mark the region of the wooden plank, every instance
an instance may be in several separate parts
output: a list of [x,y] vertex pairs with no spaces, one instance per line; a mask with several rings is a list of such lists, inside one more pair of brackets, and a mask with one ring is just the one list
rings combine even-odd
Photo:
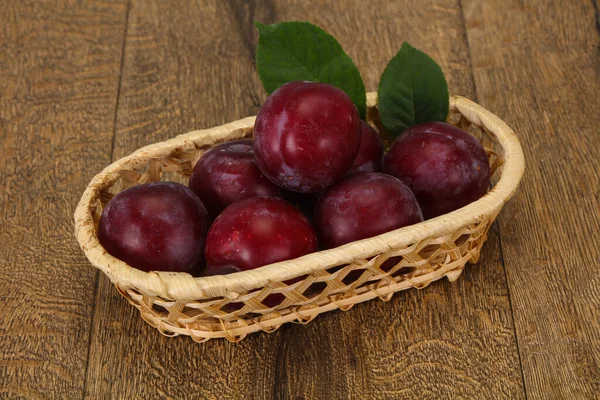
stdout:
[[109,162],[125,20],[126,7],[123,1],[104,2],[66,1],[49,3],[31,2],[2,2],[0,9],[0,154],[0,180],[2,187],[0,196],[0,314],[0,398],[79,398],[83,392],[96,273],[90,266],[74,240],[72,216],[79,197],[95,171]]
[[[254,114],[266,97],[262,90],[250,56],[254,52],[255,38],[245,39],[248,31],[241,31],[239,20],[247,15],[263,20],[267,14],[254,14],[254,5],[248,1],[237,14],[220,0],[195,2],[133,0],[130,11],[115,141],[114,160],[144,145],[195,129],[206,128]],[[114,394],[124,398],[200,398],[237,399],[245,397],[270,398],[273,389],[275,359],[280,333],[269,335],[254,335],[235,345],[223,340],[199,344],[186,337],[165,338],[143,321],[138,312],[119,296],[108,279],[102,276],[98,293],[89,364],[86,395],[90,398],[107,398]]]
[[[96,399],[118,393],[124,397],[149,398],[195,396],[205,398],[377,398],[426,396],[501,397],[523,398],[517,351],[497,236],[493,233],[478,265],[469,269],[456,285],[443,281],[422,291],[399,294],[389,303],[369,302],[346,313],[336,312],[324,315],[306,326],[286,325],[273,334],[254,334],[236,345],[220,340],[198,345],[186,338],[166,339],[144,323],[133,308],[121,299],[103,276],[100,281],[89,362],[87,396]],[[404,38],[434,56],[448,74],[452,91],[472,97],[474,92],[463,23],[458,3],[433,1],[418,10],[406,3],[371,2],[368,7],[359,2],[337,1],[326,4],[275,2],[274,9],[269,2],[228,2],[224,9],[221,2],[206,1],[199,5],[133,2],[130,15],[114,157],[121,157],[141,146],[192,129],[212,126],[257,112],[265,97],[252,62],[257,36],[251,23],[254,19],[267,23],[277,20],[309,20],[325,27],[340,40],[362,70],[368,90],[375,90],[379,75]]]
[[[357,306],[348,312],[325,315],[303,328],[286,330],[282,339],[283,346],[279,352],[277,394],[283,398],[524,398],[510,307],[496,232],[492,232],[478,265],[469,267],[457,283],[439,282],[421,291],[411,291],[398,294],[389,302],[374,301]],[[441,65],[448,79],[451,93],[475,98],[468,50],[460,6],[456,0],[419,2],[418,8],[413,1],[378,2],[331,1],[324,5],[319,1],[295,3],[276,1],[277,20],[308,20],[324,27],[337,38],[356,62],[364,77],[367,90],[375,91],[384,67],[405,40],[428,53]]]
[[598,14],[592,2],[514,1],[464,1],[464,11],[478,97],[485,106],[502,117],[514,128],[521,139],[525,152],[527,168],[521,189],[500,218],[503,252],[510,290],[527,394],[531,398],[596,398],[600,392],[600,229],[600,172],[598,130],[600,123],[599,35]]

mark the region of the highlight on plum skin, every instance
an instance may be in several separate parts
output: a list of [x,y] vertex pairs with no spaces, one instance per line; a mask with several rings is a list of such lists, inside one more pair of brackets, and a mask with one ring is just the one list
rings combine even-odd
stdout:
[[132,187],[115,195],[103,210],[98,227],[98,240],[109,254],[142,271],[159,271],[186,272],[197,276],[202,271],[204,264],[204,244],[209,225],[209,216],[200,199],[186,186],[173,182],[160,182],[140,185]]
[[359,113],[349,96],[339,88],[328,84],[302,81],[294,81],[281,86],[268,97],[257,116],[254,128],[254,149],[257,162],[260,168],[269,179],[285,189],[302,193],[314,193],[325,189],[343,177],[353,164],[359,149],[361,130]]
[[439,122],[428,122],[410,128],[394,141],[384,158],[384,171],[402,180],[414,193],[422,209],[425,219],[429,219],[453,211],[481,198],[488,190],[490,182],[490,170],[488,158],[484,149],[480,142],[468,133],[450,124]]
[[208,274],[212,275],[225,274],[238,271],[249,270],[273,263],[292,259],[316,251],[318,246],[317,239],[313,229],[306,217],[292,205],[281,199],[273,197],[253,197],[238,201],[225,209],[215,220],[208,233],[205,248]]
[[323,194],[317,203],[315,215],[315,224],[321,245],[325,248],[333,248],[344,244],[378,235],[386,232],[423,221],[422,213],[414,195],[406,185],[396,178],[382,173],[362,173],[348,177],[335,185]]
[[266,178],[257,165],[253,150],[253,143],[251,139],[233,141],[220,144],[208,150],[198,161],[194,167],[188,186],[194,191],[203,202],[212,218],[214,218],[228,206],[233,203],[244,198],[256,196],[272,196],[284,198],[289,197],[289,193]]

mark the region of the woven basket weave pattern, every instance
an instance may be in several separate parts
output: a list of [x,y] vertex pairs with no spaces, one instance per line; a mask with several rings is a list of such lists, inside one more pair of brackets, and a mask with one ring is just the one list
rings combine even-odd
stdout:
[[[140,311],[143,319],[168,336],[188,335],[198,342],[220,337],[235,341],[241,340],[249,333],[262,330],[270,333],[286,322],[308,323],[320,313],[336,309],[348,310],[357,303],[377,297],[387,302],[395,292],[411,288],[421,288],[445,276],[452,282],[458,278],[467,262],[476,262],[491,225],[503,204],[513,194],[522,175],[524,166],[521,148],[513,132],[496,117],[466,99],[452,97],[449,121],[473,134],[484,145],[490,161],[494,187],[484,198],[456,212],[416,225],[333,249],[250,271],[223,276],[194,278],[188,275],[160,272],[146,273],[136,270],[107,254],[97,241],[96,229],[103,208],[115,194],[129,187],[147,182],[176,181],[186,184],[194,165],[205,151],[219,143],[251,136],[254,116],[209,130],[192,132],[142,149],[108,167],[92,181],[81,200],[75,215],[77,237],[82,248],[92,263],[106,274],[125,298]],[[375,95],[368,94],[368,120],[379,125]],[[508,157],[511,164],[510,177],[503,176]],[[277,303],[276,307],[268,307],[263,302],[268,296],[270,304]]]

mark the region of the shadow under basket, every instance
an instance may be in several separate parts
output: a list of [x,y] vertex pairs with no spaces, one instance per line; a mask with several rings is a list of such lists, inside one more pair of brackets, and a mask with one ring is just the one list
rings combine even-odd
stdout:
[[[473,134],[484,146],[488,155],[492,173],[492,188],[484,197],[456,211],[430,220],[336,248],[247,271],[220,276],[194,277],[185,273],[154,272],[146,273],[131,267],[107,253],[97,240],[97,226],[103,208],[115,194],[132,186],[154,181],[176,181],[186,184],[195,163],[212,146],[227,141],[251,137],[255,118],[250,117],[210,129],[190,132],[164,142],[147,146],[110,165],[94,177],[82,196],[75,213],[75,229],[79,244],[92,264],[105,273],[123,296],[140,311],[143,319],[167,336],[188,335],[198,342],[224,337],[231,341],[239,341],[250,333],[258,331],[273,332],[286,322],[306,324],[322,313],[336,309],[349,310],[354,304],[377,298],[388,302],[395,292],[411,288],[420,289],[445,276],[452,282],[458,278],[467,262],[476,263],[492,223],[505,202],[514,194],[524,171],[524,160],[520,143],[512,130],[496,116],[474,103],[462,97],[451,97],[449,122]],[[367,120],[376,126],[380,126],[375,93],[369,93]]]

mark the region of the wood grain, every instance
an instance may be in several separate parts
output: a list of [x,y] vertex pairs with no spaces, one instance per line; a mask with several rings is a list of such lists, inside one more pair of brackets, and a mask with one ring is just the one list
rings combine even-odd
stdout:
[[[345,313],[337,312],[321,316],[308,326],[287,325],[274,334],[254,334],[238,344],[215,340],[199,346],[187,338],[166,339],[143,322],[136,311],[118,296],[106,278],[101,277],[94,322],[86,392],[89,398],[104,398],[115,392],[129,398],[179,398],[191,393],[203,398],[368,398],[454,396],[472,397],[524,397],[512,320],[497,236],[493,233],[478,266],[469,269],[457,284],[438,283],[423,291],[398,294],[390,303],[370,302]],[[452,92],[473,97],[474,90],[460,5],[453,1],[433,2],[421,11],[409,3],[372,2],[367,13],[360,2],[299,3],[230,1],[225,4],[216,2],[170,5],[159,2],[132,2],[126,42],[121,94],[119,101],[114,158],[124,156],[139,147],[192,129],[207,127],[256,113],[265,97],[252,63],[257,37],[251,22],[298,19],[314,21],[334,34],[359,65],[369,90],[375,90],[379,74],[405,39],[435,56],[448,74]]]
[[497,113],[513,126],[522,139],[527,165],[521,190],[499,218],[503,250],[528,397],[534,399],[598,398],[600,391],[600,209],[600,143],[598,134],[600,101],[600,34],[594,2],[508,1],[478,2],[464,0],[464,10],[478,96],[483,106]]
[[0,303],[0,398],[80,398],[83,390],[96,274],[79,249],[73,236],[72,214],[81,193],[95,172],[109,162],[125,20],[125,6],[122,1],[102,2],[55,1],[43,3],[25,2],[3,2],[0,11],[0,167]]

